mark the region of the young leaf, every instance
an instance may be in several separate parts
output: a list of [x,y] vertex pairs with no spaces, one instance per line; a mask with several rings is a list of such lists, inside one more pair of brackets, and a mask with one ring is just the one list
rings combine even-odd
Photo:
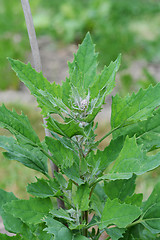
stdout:
[[77,190],[75,195],[73,199],[73,201],[77,209],[78,208],[80,210],[84,211],[88,210],[89,203],[89,199],[90,189],[88,184],[86,183],[84,184],[83,184],[77,187]]
[[40,143],[40,141],[37,135],[30,124],[29,120],[28,119],[23,113],[20,115],[18,115],[13,109],[13,112],[9,110],[3,105],[0,108],[0,127],[4,128],[8,130],[21,142],[23,141],[34,146],[35,145],[39,145]]
[[59,218],[73,222],[74,220],[74,219],[70,217],[70,216],[67,212],[67,211],[61,208],[60,209],[56,210],[58,209],[53,209],[49,212],[53,215],[53,217]]
[[94,82],[96,76],[97,60],[97,54],[95,54],[95,50],[94,45],[92,41],[91,37],[89,33],[87,33],[87,34],[81,45],[79,45],[79,50],[78,48],[77,54],[74,55],[74,60],[73,62],[68,64],[69,66],[69,75],[70,83],[72,83],[78,90],[81,96],[83,97],[88,90],[89,86]]
[[14,138],[10,137],[0,136],[0,147],[1,147],[8,151],[7,152],[3,152],[4,156],[11,160],[16,160],[26,166],[32,169],[36,170],[45,174],[48,172],[47,161],[47,157],[40,151],[38,147],[33,147],[32,145],[28,145],[22,146],[24,145],[19,145],[17,141]]
[[115,198],[117,198],[123,201],[125,200],[127,196],[131,196],[134,192],[136,184],[135,186],[135,183],[136,175],[133,175],[132,178],[125,180],[127,179],[118,180],[107,182],[105,180],[104,185],[104,190],[108,197],[112,200]]
[[47,145],[49,150],[53,155],[54,160],[56,161],[56,165],[61,167],[62,169],[67,167],[71,167],[72,166],[74,161],[78,161],[78,156],[73,151],[68,148],[67,148],[58,140],[56,140],[50,137],[46,137],[45,140],[45,141]]
[[63,136],[70,138],[76,135],[80,135],[84,136],[85,134],[83,128],[80,127],[78,122],[76,122],[73,120],[72,120],[67,123],[61,123],[57,121],[51,117],[50,116],[47,120],[47,126],[49,130],[57,133]]
[[134,123],[141,120],[145,120],[149,117],[151,117],[154,110],[154,109],[160,105],[160,83],[159,83],[154,87],[150,86],[149,88],[145,90],[141,89],[139,91],[136,95],[134,92],[131,96],[128,95],[124,98],[122,98],[117,95],[113,98],[112,107],[111,123],[112,129],[117,128],[115,127],[123,126]]
[[121,179],[127,179],[131,178],[133,174],[140,175],[157,167],[160,165],[160,153],[155,154],[157,155],[151,156],[147,156],[145,152],[142,151],[140,146],[138,146],[137,147],[135,135],[133,138],[128,138],[127,136],[123,147],[118,157],[115,162],[115,163],[113,167],[109,173],[101,177],[101,179],[108,179],[112,180]]
[[15,71],[19,79],[28,87],[31,92],[31,94],[35,96],[37,99],[38,104],[39,102],[39,107],[41,108],[43,113],[45,116],[50,112],[55,112],[59,110],[59,106],[55,106],[55,102],[53,105],[53,102],[49,100],[51,99],[46,98],[46,94],[48,94],[52,99],[54,101],[58,100],[61,96],[61,89],[60,85],[56,85],[55,82],[52,84],[45,78],[43,77],[42,72],[39,73],[34,70],[29,62],[27,65],[17,60],[12,60],[14,59],[9,58],[9,60],[13,70]]
[[63,195],[62,194],[62,193],[59,188],[59,184],[55,181],[55,179],[49,181],[44,179],[37,179],[37,182],[29,184],[27,187],[27,192],[37,197],[44,198],[59,196]]
[[5,212],[12,214],[13,216],[21,219],[24,223],[31,224],[37,224],[42,222],[42,218],[49,213],[49,210],[52,209],[52,204],[49,198],[47,199],[33,198],[28,199],[30,200],[13,200],[13,201],[6,204],[5,204],[4,208]]
[[124,204],[119,203],[118,199],[111,200],[108,198],[105,205],[102,215],[101,222],[100,226],[99,224],[100,229],[102,229],[112,224],[115,225],[120,228],[124,228],[129,224],[131,223],[140,216],[141,212],[141,211],[138,207],[131,205],[123,203]]
[[58,240],[63,239],[71,240],[73,239],[72,232],[64,225],[60,222],[50,217],[46,217],[44,221],[45,223],[46,221],[47,228],[44,229],[44,231],[48,231],[46,232],[54,235],[54,240]]
[[155,187],[153,191],[147,201],[143,204],[142,213],[141,222],[144,226],[146,228],[154,234],[159,233],[160,233],[160,183],[158,183]]
[[99,94],[99,92],[105,89],[105,96],[106,96],[111,93],[115,85],[115,77],[116,73],[118,70],[120,66],[121,59],[121,55],[119,55],[115,62],[111,62],[109,66],[107,67],[105,66],[103,70],[99,75],[96,80],[96,82],[95,80],[90,88],[91,98],[92,99],[96,98]]
[[124,234],[126,229],[124,228],[112,227],[114,228],[107,228],[105,229],[107,233],[111,238],[113,240],[119,240],[122,236],[123,238],[123,234]]

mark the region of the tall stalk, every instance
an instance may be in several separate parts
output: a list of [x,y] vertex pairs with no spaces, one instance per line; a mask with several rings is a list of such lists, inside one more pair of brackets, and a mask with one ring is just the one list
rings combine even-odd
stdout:
[[[25,18],[25,20],[27,28],[30,44],[32,52],[33,59],[34,65],[35,70],[38,72],[42,71],[42,67],[40,54],[37,40],[36,35],[35,29],[34,26],[31,12],[30,7],[29,1],[27,0],[21,0],[21,2]],[[50,159],[50,161],[52,172],[53,178],[54,176],[54,171],[56,171],[57,173],[58,169],[57,167]],[[57,199],[57,203],[59,208],[65,208],[64,202],[60,199]],[[46,136],[50,136],[50,134],[46,127],[45,129],[45,134]],[[46,118],[43,118],[44,125],[46,125]]]

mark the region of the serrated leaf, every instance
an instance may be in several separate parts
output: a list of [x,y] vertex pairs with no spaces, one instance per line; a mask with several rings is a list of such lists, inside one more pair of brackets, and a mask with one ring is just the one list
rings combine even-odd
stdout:
[[123,203],[124,204],[119,203],[118,199],[111,200],[108,198],[105,205],[102,215],[101,222],[100,226],[99,224],[100,229],[102,229],[112,224],[115,225],[120,228],[124,228],[129,224],[131,223],[140,216],[141,212],[141,211],[138,207],[131,205]]
[[22,237],[18,236],[20,235],[14,236],[9,236],[5,234],[1,234],[0,232],[0,239],[3,240],[22,240]]
[[36,170],[45,174],[48,172],[47,161],[47,157],[36,147],[31,146],[33,145],[19,145],[19,144],[14,138],[10,137],[0,136],[0,147],[1,147],[8,151],[7,152],[3,152],[4,156],[11,160],[16,160],[26,166],[32,169]]
[[153,116],[143,121],[139,121],[135,123],[128,126],[117,129],[114,133],[114,138],[115,138],[122,135],[124,136],[128,135],[129,137],[133,137],[136,133],[137,142],[140,146],[142,143],[142,147],[143,149],[148,151],[154,147],[155,148],[159,148],[160,146],[160,128],[159,124],[160,114],[160,108],[157,109],[157,110],[153,112]]
[[100,91],[101,91],[105,89],[105,96],[106,96],[111,93],[115,85],[115,77],[116,73],[118,70],[120,66],[121,59],[121,55],[119,55],[115,62],[111,62],[109,66],[107,67],[105,66],[103,70],[99,75],[96,80],[92,85],[90,88],[91,98],[93,99],[97,97]]
[[13,193],[10,193],[5,191],[1,189],[0,190],[0,214],[3,220],[3,224],[4,224],[6,230],[12,233],[18,234],[19,233],[25,237],[25,239],[32,240],[36,240],[35,237],[32,232],[31,227],[31,226],[29,227],[18,218],[14,217],[10,212],[5,212],[3,208],[3,206],[7,203],[13,202],[11,201],[13,200],[17,200]]
[[[153,112],[157,106],[158,107],[160,104],[160,83],[159,83],[154,87],[150,86],[149,88],[145,90],[141,89],[139,91],[136,95],[134,92],[131,96],[127,95],[126,97],[122,98],[117,95],[113,98],[112,107],[111,123],[112,129],[113,129],[117,127],[135,123],[135,122],[145,120],[149,117],[151,117]],[[113,135],[114,137],[114,132]]]
[[102,151],[98,150],[97,151],[95,155],[93,151],[86,157],[87,163],[91,166],[92,170],[92,174],[93,178],[98,175],[106,169],[118,156],[122,149],[124,142],[123,137],[120,137],[115,140],[111,140],[110,144]]
[[78,122],[76,122],[73,120],[72,120],[67,123],[61,123],[57,121],[51,117],[50,116],[47,120],[47,126],[49,130],[57,133],[63,136],[70,138],[76,135],[80,135],[84,136],[85,134],[83,128],[80,127]]
[[36,228],[34,232],[35,236],[37,237],[36,240],[54,240],[54,239],[53,235],[50,234],[44,231],[45,227],[46,227],[45,223],[41,223],[41,224],[36,225]]
[[125,198],[125,203],[134,205],[140,207],[141,207],[143,198],[143,194],[141,193],[137,194],[133,194],[132,196],[127,196],[126,200]]
[[50,212],[53,216],[54,217],[63,219],[68,221],[72,221],[70,222],[74,221],[74,219],[70,217],[70,216],[67,212],[67,211],[61,208],[59,209],[52,209]]
[[105,229],[107,233],[111,238],[113,240],[119,240],[122,236],[123,238],[123,234],[124,234],[126,229],[122,228],[112,227],[114,228],[107,228]]
[[133,193],[135,189],[135,183],[136,175],[133,175],[133,177],[129,179],[123,179],[112,181],[106,182],[105,180],[104,185],[104,190],[108,197],[112,200],[115,198],[117,198],[123,201],[125,200],[127,196],[131,196]]
[[79,185],[83,184],[85,182],[81,179],[79,171],[79,167],[77,163],[75,163],[69,168],[67,168],[63,169],[64,174],[70,179],[77,183]]
[[52,209],[52,204],[50,200],[50,199],[31,198],[28,200],[13,200],[13,201],[6,204],[5,204],[4,208],[5,212],[12,214],[13,216],[21,219],[24,223],[31,224],[37,224],[42,222],[42,218],[49,213],[49,210]]
[[62,194],[59,188],[59,185],[55,180],[54,178],[52,181],[50,179],[49,181],[44,179],[37,179],[37,182],[29,184],[27,187],[27,192],[37,197],[44,198],[52,197],[57,196],[61,196]]
[[142,210],[143,213],[141,218],[141,222],[144,226],[146,228],[154,234],[159,233],[160,233],[160,183],[158,183],[155,187],[153,191],[148,199],[144,204]]
[[146,153],[141,150],[141,147],[136,144],[136,140],[135,136],[132,138],[128,138],[127,136],[123,147],[118,157],[115,162],[114,166],[113,167],[109,173],[101,177],[101,179],[108,179],[112,180],[121,179],[127,179],[131,178],[133,174],[140,175],[157,167],[160,165],[160,153],[155,154],[157,155],[151,156],[147,156]]
[[58,140],[56,140],[50,137],[46,137],[45,140],[46,143],[50,152],[52,153],[53,157],[56,162],[56,165],[61,167],[62,169],[67,167],[71,167],[72,166],[74,161],[77,161],[75,160],[79,158],[78,157],[71,149],[67,148]]
[[47,93],[53,99],[58,100],[61,96],[61,86],[56,84],[55,81],[52,85],[46,78],[43,77],[42,72],[38,73],[34,70],[29,62],[27,65],[17,60],[14,60],[9,58],[9,60],[13,70],[15,71],[19,79],[28,87],[31,92],[32,96],[33,94],[37,99],[38,104],[39,102],[39,107],[44,111],[42,111],[45,116],[50,112],[55,112],[59,110],[59,107],[54,105],[53,102],[49,100],[51,99],[46,98],[45,94]]
[[44,229],[44,231],[48,231],[46,232],[54,235],[54,240],[58,240],[63,239],[72,240],[72,232],[64,225],[60,222],[50,217],[46,217],[48,218],[45,218],[44,222],[46,222],[47,228]]
[[89,204],[90,199],[89,201],[89,199],[90,189],[88,184],[86,183],[84,184],[83,184],[77,187],[77,190],[73,199],[73,201],[77,209],[84,211],[88,210]]
[[94,45],[92,41],[91,37],[89,33],[87,33],[87,34],[81,45],[79,45],[79,50],[78,48],[77,54],[74,55],[74,60],[73,62],[68,64],[69,66],[69,77],[70,81],[78,90],[81,96],[85,95],[86,91],[88,91],[89,86],[92,84],[96,76],[97,60],[97,54],[95,54],[95,50]]
[[3,104],[0,108],[0,127],[4,128],[10,131],[20,142],[24,141],[34,146],[35,145],[39,145],[40,143],[40,141],[37,135],[30,124],[29,120],[28,119],[23,113],[20,115],[17,114],[14,110],[12,111],[8,110]]

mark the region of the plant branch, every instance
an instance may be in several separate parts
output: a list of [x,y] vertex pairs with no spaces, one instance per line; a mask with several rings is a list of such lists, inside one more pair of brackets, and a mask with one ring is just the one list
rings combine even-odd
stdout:
[[[31,11],[30,9],[30,5],[28,0],[21,0],[22,7],[24,12],[25,20],[27,28],[30,44],[31,47],[34,64],[34,67],[37,72],[38,72],[42,71],[42,67],[40,55],[38,44],[36,36],[36,34],[33,22]],[[54,171],[58,171],[58,169],[56,165],[51,161],[50,162],[52,170],[52,174],[54,178]],[[60,207],[64,208],[64,203],[62,200],[58,199],[57,200],[58,207]],[[45,134],[46,136],[50,136],[50,135],[49,131],[45,128]],[[43,118],[43,121],[46,127],[46,120],[47,119]]]

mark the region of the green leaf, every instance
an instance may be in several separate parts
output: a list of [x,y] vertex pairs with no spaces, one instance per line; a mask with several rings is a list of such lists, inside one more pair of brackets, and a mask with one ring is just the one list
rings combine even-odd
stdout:
[[50,212],[53,216],[54,217],[63,219],[68,221],[72,221],[70,222],[74,221],[74,219],[70,217],[70,216],[67,212],[67,211],[61,208],[60,209],[56,210],[58,209],[52,209]]
[[159,122],[160,116],[160,108],[157,109],[157,110],[153,112],[153,116],[143,121],[139,121],[135,123],[128,126],[123,127],[119,129],[114,132],[114,138],[122,135],[124,136],[129,135],[129,137],[133,137],[136,134],[137,143],[140,145],[142,144],[142,147],[143,149],[148,151],[154,147],[155,148],[159,148],[160,146],[160,136],[159,138],[160,130]]
[[35,237],[32,232],[31,227],[31,226],[29,227],[18,218],[14,217],[11,212],[5,212],[3,206],[7,203],[11,203],[13,200],[18,201],[16,197],[15,197],[13,193],[10,193],[5,191],[1,189],[0,190],[0,214],[3,220],[3,224],[4,224],[6,230],[12,233],[18,234],[18,233],[22,235],[28,240],[36,240]]
[[60,222],[50,217],[46,217],[48,218],[45,218],[44,222],[46,222],[47,228],[44,229],[44,231],[48,231],[46,232],[54,235],[54,240],[58,240],[63,239],[72,240],[72,232],[64,225]]
[[54,240],[54,239],[53,235],[49,234],[43,230],[47,227],[46,226],[45,223],[41,223],[41,224],[36,225],[36,229],[35,229],[34,233],[36,237],[36,240],[45,240],[43,239],[48,240]]
[[59,185],[55,180],[54,178],[51,182],[51,180],[39,179],[37,179],[37,182],[29,184],[27,187],[27,192],[37,197],[44,198],[59,196],[63,195],[62,194],[59,188]]
[[91,96],[92,99],[96,98],[99,95],[100,91],[104,90],[105,88],[105,96],[106,96],[111,93],[115,85],[115,77],[116,73],[118,70],[120,66],[121,59],[121,55],[119,55],[115,62],[111,62],[109,66],[107,67],[105,66],[103,70],[96,80],[92,85],[90,88]]
[[[117,95],[113,98],[112,107],[111,123],[112,129],[117,128],[115,127],[123,126],[134,123],[141,120],[145,120],[149,117],[151,117],[154,110],[154,109],[160,105],[160,83],[159,83],[154,87],[150,86],[149,88],[145,90],[141,89],[139,91],[136,95],[134,92],[131,96],[128,95],[124,98],[122,98]],[[114,137],[114,132],[113,135]]]
[[5,234],[1,234],[0,232],[0,239],[3,240],[22,240],[22,239],[19,235],[15,236],[9,236]]
[[18,115],[13,109],[13,112],[9,110],[3,105],[0,108],[0,127],[4,128],[10,131],[16,137],[18,141],[22,143],[22,141],[23,141],[28,144],[35,145],[40,145],[40,141],[37,135],[30,124],[30,123],[28,119],[23,113],[20,115]]
[[90,189],[88,184],[86,183],[84,184],[83,184],[77,187],[77,190],[75,195],[73,199],[73,201],[77,209],[84,211],[88,210],[89,204],[90,199],[89,201],[89,199]]
[[95,48],[90,35],[88,32],[87,34],[81,45],[79,45],[79,50],[78,48],[77,54],[74,55],[74,60],[73,62],[68,64],[69,66],[69,77],[70,81],[78,90],[81,96],[83,97],[83,96],[86,92],[91,84],[93,84],[94,81],[96,76],[97,60],[97,54],[95,54]]
[[157,167],[160,165],[160,153],[157,154],[153,156],[147,156],[145,152],[142,151],[140,146],[138,146],[137,147],[135,135],[133,138],[128,138],[127,136],[123,147],[118,157],[115,162],[115,163],[113,167],[109,173],[101,177],[101,179],[108,179],[112,180],[121,179],[127,179],[131,178],[133,174],[140,175]]
[[87,237],[80,235],[76,235],[78,236],[74,236],[73,240],[86,240],[90,238],[85,238]]
[[80,127],[78,122],[76,122],[73,120],[72,120],[67,123],[61,123],[57,121],[51,117],[50,116],[47,120],[47,126],[49,130],[57,133],[63,136],[70,138],[76,135],[80,135],[84,136],[85,134],[83,128]]
[[148,199],[144,204],[142,210],[143,214],[142,212],[141,222],[144,226],[146,228],[154,234],[159,233],[160,233],[160,183],[158,183],[155,187],[153,191]]
[[95,155],[93,151],[86,157],[86,159],[88,163],[91,167],[92,169],[92,175],[94,180],[96,175],[97,176],[107,168],[118,156],[122,149],[124,142],[123,137],[121,137],[114,140],[111,140],[110,144],[102,151],[98,150],[97,151]]
[[99,224],[100,229],[102,229],[112,224],[115,225],[120,228],[124,228],[129,224],[131,223],[140,216],[141,212],[141,211],[138,207],[131,205],[123,203],[124,204],[119,203],[118,199],[111,200],[108,198],[105,205],[102,215],[101,222],[100,226]]
[[62,169],[67,167],[71,167],[72,166],[74,161],[78,161],[78,157],[71,149],[67,148],[58,140],[56,140],[50,137],[46,137],[45,140],[46,143],[50,152],[53,154],[53,157],[56,162],[56,165],[61,167]]
[[7,203],[4,207],[5,212],[12,214],[13,216],[21,219],[24,223],[31,224],[37,224],[42,222],[42,218],[49,213],[49,210],[52,209],[52,204],[50,200],[50,199],[31,198],[28,200],[14,200],[11,202]]
[[125,203],[134,205],[140,207],[141,207],[143,198],[143,194],[139,193],[141,194],[135,194],[131,196],[129,196],[125,199]]
[[133,177],[129,179],[125,180],[127,179],[118,180],[107,182],[105,180],[104,185],[104,190],[108,197],[112,200],[115,198],[117,198],[123,201],[125,200],[127,196],[131,196],[133,193],[135,189],[136,184],[135,186],[136,175],[133,175]]
[[[57,106],[56,105],[59,100],[61,96],[61,89],[60,85],[55,84],[55,81],[52,85],[46,78],[43,77],[42,72],[39,73],[34,70],[29,62],[27,65],[17,60],[14,60],[9,58],[9,60],[13,70],[15,71],[19,79],[28,87],[31,92],[31,94],[35,96],[37,99],[38,104],[39,102],[39,106],[42,110],[42,112],[45,116],[50,112],[54,112],[58,111],[59,113],[59,107]],[[45,97],[48,95],[49,99]]]
[[102,186],[100,185],[102,184],[97,183],[95,187],[91,196],[90,203],[91,209],[92,209],[96,212],[97,216],[101,217],[105,204],[107,196],[106,195]]
[[14,138],[10,137],[0,136],[0,147],[1,147],[8,151],[7,152],[3,152],[4,156],[11,160],[16,160],[26,166],[32,169],[36,170],[45,174],[48,172],[47,161],[47,157],[40,151],[38,147],[34,147],[31,145],[19,145],[19,144]]
[[123,232],[124,234],[126,229],[122,228],[112,227],[114,228],[107,228],[105,229],[107,233],[111,238],[113,240],[117,240],[121,238],[122,236],[123,238]]
[[70,179],[77,183],[79,185],[83,184],[85,182],[81,179],[79,171],[79,165],[76,163],[75,163],[69,168],[67,168],[63,169],[64,174]]

